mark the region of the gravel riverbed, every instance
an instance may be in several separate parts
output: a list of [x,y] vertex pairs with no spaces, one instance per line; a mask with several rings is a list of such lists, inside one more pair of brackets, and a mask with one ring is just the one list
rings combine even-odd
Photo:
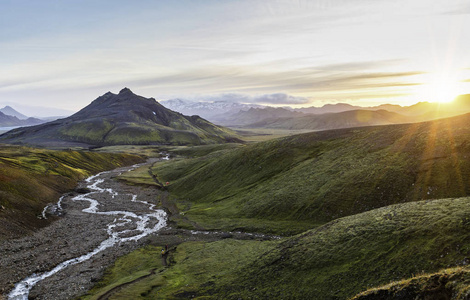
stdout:
[[[26,296],[13,299],[63,299],[74,299],[86,293],[103,275],[106,268],[112,265],[117,258],[145,245],[149,244],[161,246],[166,244],[175,245],[188,241],[214,241],[227,238],[246,239],[276,239],[280,237],[238,232],[208,232],[195,223],[196,230],[174,229],[167,217],[175,214],[179,215],[175,205],[167,202],[167,193],[153,187],[127,185],[123,182],[115,179],[119,175],[132,169],[132,166],[102,173],[94,179],[94,188],[89,180],[81,182],[74,193],[65,194],[60,203],[61,210],[56,211],[57,205],[45,211],[59,213],[57,217],[46,213],[46,217],[56,219],[48,226],[40,229],[31,235],[16,239],[0,241],[0,299],[9,299],[9,294],[19,282],[35,274],[46,274],[62,263],[95,252],[103,242],[110,239],[110,233],[117,234],[118,240],[108,247],[98,252],[82,262],[70,265],[36,283]],[[82,199],[91,198],[99,203],[93,213],[93,203]],[[123,221],[117,212],[130,215]],[[157,209],[152,205],[159,205],[165,209]],[[151,218],[157,211],[160,215],[156,218]],[[161,260],[160,255],[154,259]],[[141,229],[144,222],[145,230]]]
[[[8,294],[18,282],[33,274],[39,274],[49,271],[64,261],[79,257],[93,251],[105,240],[109,238],[108,228],[109,224],[114,224],[119,216],[88,213],[83,211],[90,206],[90,202],[72,200],[81,194],[75,193],[70,193],[63,198],[61,202],[63,216],[59,217],[50,225],[37,231],[34,234],[17,239],[0,241],[0,293],[8,300]],[[96,281],[101,277],[106,267],[110,266],[116,258],[150,242],[148,235],[132,241],[118,242],[112,246],[101,251],[87,260],[67,267],[53,275],[38,282],[30,291],[29,298],[36,299],[70,299],[82,294],[93,286]],[[145,201],[151,204],[156,204],[159,193],[158,189],[133,186],[126,185],[113,178],[131,168],[121,168],[100,174],[100,183],[96,186],[107,191],[100,193],[94,193],[91,197],[99,202],[98,211],[119,211],[130,212],[140,216],[154,212],[147,204],[131,200]],[[123,232],[122,238],[138,234],[136,222],[117,225],[119,231]],[[86,189],[90,182],[81,182],[77,190]],[[149,220],[148,225],[154,227],[158,220]],[[110,193],[111,189],[116,194]]]

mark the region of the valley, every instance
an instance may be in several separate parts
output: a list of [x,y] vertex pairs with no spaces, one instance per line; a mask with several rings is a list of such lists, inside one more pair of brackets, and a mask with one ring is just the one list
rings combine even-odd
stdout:
[[0,300],[265,300],[470,300],[470,53],[470,0],[421,0],[193,1],[109,1],[6,0],[0,4]]
[[[0,286],[10,289],[14,283],[16,288],[9,293],[8,299],[25,299],[31,291],[32,296],[38,299],[57,298],[70,298],[91,286],[93,277],[97,279],[105,266],[110,264],[117,257],[141,244],[140,240],[166,226],[166,213],[162,210],[156,210],[152,192],[121,185],[111,179],[120,173],[129,171],[133,168],[122,168],[105,172],[88,178],[82,185],[83,192],[64,195],[53,209],[45,210],[42,218],[60,216],[58,220],[27,237],[0,242],[2,273],[0,279]],[[144,201],[149,199],[153,202]]]
[[[430,295],[466,299],[470,287],[467,283],[470,252],[470,240],[467,236],[470,222],[470,166],[468,158],[470,151],[470,114],[424,122],[356,127],[310,132],[277,128],[241,128],[231,130],[211,124],[204,128],[230,134],[230,138],[209,140],[194,139],[192,143],[119,143],[100,136],[102,127],[91,127],[84,136],[82,131],[66,131],[69,137],[49,138],[54,127],[70,128],[86,119],[95,124],[103,119],[100,110],[88,109],[60,124],[54,121],[32,128],[21,128],[0,136],[6,141],[28,145],[1,144],[0,155],[2,170],[0,185],[0,253],[0,294],[6,299],[250,299],[393,299],[397,297],[413,299]],[[107,94],[90,106],[109,107],[130,101],[153,106],[155,102],[124,89],[119,95]],[[149,125],[155,115],[143,113],[139,118],[144,127]],[[124,117],[118,115],[117,119],[107,119],[108,124],[119,127]],[[34,148],[39,139],[53,149]],[[85,113],[97,116],[87,119]],[[127,109],[112,108],[123,113]]]

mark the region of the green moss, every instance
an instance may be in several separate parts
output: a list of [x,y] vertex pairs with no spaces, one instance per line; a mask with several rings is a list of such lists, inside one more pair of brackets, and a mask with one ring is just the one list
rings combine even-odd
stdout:
[[[299,235],[277,241],[242,241],[229,239],[216,242],[190,242],[179,245],[170,258],[171,265],[142,281],[125,287],[113,296],[120,300],[129,295],[142,295],[137,299],[176,299],[193,297],[200,299],[347,299],[366,289],[399,280],[403,290],[419,284],[401,280],[419,274],[436,272],[442,269],[465,264],[470,254],[470,239],[467,234],[470,224],[470,198],[458,198],[416,202],[394,205],[339,219]],[[100,283],[101,291],[108,289],[116,282],[122,282],[122,278],[133,278],[119,265],[126,265],[137,259],[133,256],[121,258],[128,263],[119,263],[107,273],[117,274],[112,281],[106,280]],[[460,278],[455,275],[451,281],[455,291],[469,291],[468,274]],[[132,271],[137,276],[144,273],[145,268],[137,268]],[[426,278],[419,280],[425,288]]]
[[[88,295],[80,298],[81,299],[97,299],[111,289],[117,286],[130,282],[147,275],[163,267],[160,258],[160,248],[158,247],[146,246],[135,251],[121,258],[117,259],[113,267],[107,270],[102,281],[101,281],[90,291]],[[131,299],[124,296],[116,299]],[[145,281],[145,285],[149,284]]]
[[153,186],[162,187],[160,186],[162,185],[155,181],[149,173],[149,166],[142,166],[130,172],[126,172],[117,177],[121,180],[123,180],[131,184],[142,185]]
[[[236,279],[233,274],[257,258],[259,254],[273,247],[273,242],[229,240],[214,242],[188,242],[177,246],[176,250],[169,251],[171,255],[169,259],[172,263],[170,267],[159,269],[152,275],[125,287],[113,294],[113,299],[164,299],[187,298],[193,295],[208,293],[218,284],[229,282]],[[93,299],[120,283],[125,282],[125,277],[129,281],[148,272],[150,267],[144,264],[136,268],[137,262],[144,260],[151,261],[160,260],[159,251],[160,247],[147,247],[143,250],[141,249],[119,259],[113,267],[108,270],[107,274],[101,282],[82,299]],[[147,255],[147,253],[155,253],[155,256]],[[122,266],[133,266],[126,268]],[[129,274],[131,268],[133,273]]]
[[93,142],[102,141],[103,136],[105,136],[114,128],[114,124],[109,121],[105,119],[100,120],[86,121],[78,121],[65,126],[59,130],[60,134],[65,137],[70,138],[73,140],[87,142]]
[[468,267],[458,267],[442,270],[436,273],[420,275],[415,276],[411,278],[393,282],[384,286],[370,289],[359,294],[352,298],[352,300],[390,300],[399,298],[406,299],[468,299],[470,292],[470,271]]
[[470,238],[467,236],[470,198],[460,198],[418,202],[395,205],[340,219],[281,242],[275,249],[264,253],[260,258],[239,272],[237,280],[216,290],[220,298],[246,298],[251,297],[329,299],[346,299],[367,288],[403,278],[407,278],[422,272],[434,272],[446,267],[461,265],[470,253]]
[[[200,118],[185,117],[178,114],[170,113],[169,124],[164,125],[157,123],[131,112],[126,121],[118,121],[112,118],[89,118],[81,121],[75,120],[61,125],[58,130],[58,134],[61,139],[69,141],[87,143],[97,145],[146,145],[150,144],[171,145],[193,145],[225,143],[231,140],[237,140],[237,135],[232,131],[228,129],[216,126]],[[52,137],[45,131],[34,134],[39,134],[36,138],[48,139]],[[24,142],[28,138],[20,135],[19,139]],[[57,139],[55,133],[52,138]]]
[[152,172],[163,182],[170,181],[170,192],[174,197],[192,203],[191,209],[186,211],[186,216],[201,221],[203,226],[213,228],[213,224],[205,223],[218,219],[247,219],[309,223],[313,227],[341,217],[355,214],[391,204],[426,199],[464,196],[470,193],[470,161],[466,158],[469,151],[470,128],[465,125],[469,116],[424,123],[337,130],[305,134],[240,147],[230,150],[214,152],[205,156],[184,160],[175,160],[156,165]]
[[169,152],[173,156],[179,156],[192,158],[193,157],[199,157],[207,155],[217,151],[227,150],[242,147],[242,144],[234,143],[227,143],[225,144],[214,144],[210,145],[192,146],[173,146],[161,147],[162,151]]
[[[0,145],[0,167],[2,171],[0,175],[0,204],[8,209],[0,210],[0,219],[5,220],[11,223],[10,231],[0,230],[0,239],[12,233],[12,227],[15,231],[25,233],[32,229],[48,224],[48,222],[40,222],[36,217],[48,203],[56,202],[62,194],[75,188],[78,181],[98,172],[143,161],[141,157],[133,155],[71,151],[56,151],[14,146]],[[25,222],[16,222],[21,219]]]

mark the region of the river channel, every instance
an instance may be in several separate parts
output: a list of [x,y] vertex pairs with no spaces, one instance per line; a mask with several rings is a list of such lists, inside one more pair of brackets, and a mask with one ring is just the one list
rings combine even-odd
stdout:
[[164,210],[154,208],[159,194],[155,189],[128,186],[114,179],[119,174],[132,170],[135,166],[101,173],[85,180],[79,187],[86,193],[64,195],[59,202],[43,210],[42,217],[48,217],[47,211],[62,215],[60,219],[30,236],[0,244],[0,267],[2,271],[0,277],[0,285],[4,284],[12,290],[8,293],[8,299],[13,300],[33,298],[38,299],[68,299],[87,291],[101,275],[105,267],[110,265],[116,258],[144,244],[147,237],[156,233],[166,226],[166,214]]

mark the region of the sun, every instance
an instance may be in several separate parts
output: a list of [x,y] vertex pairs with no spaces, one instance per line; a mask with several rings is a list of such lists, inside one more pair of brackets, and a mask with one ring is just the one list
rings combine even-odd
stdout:
[[444,103],[449,103],[453,101],[458,95],[458,88],[457,83],[449,80],[450,81],[445,81],[437,83],[434,84],[431,89],[432,91],[432,97],[431,101],[433,102]]
[[419,93],[420,98],[424,101],[438,103],[450,103],[461,93],[460,82],[456,77],[448,74],[432,74],[432,77],[427,80],[421,87],[421,91]]

